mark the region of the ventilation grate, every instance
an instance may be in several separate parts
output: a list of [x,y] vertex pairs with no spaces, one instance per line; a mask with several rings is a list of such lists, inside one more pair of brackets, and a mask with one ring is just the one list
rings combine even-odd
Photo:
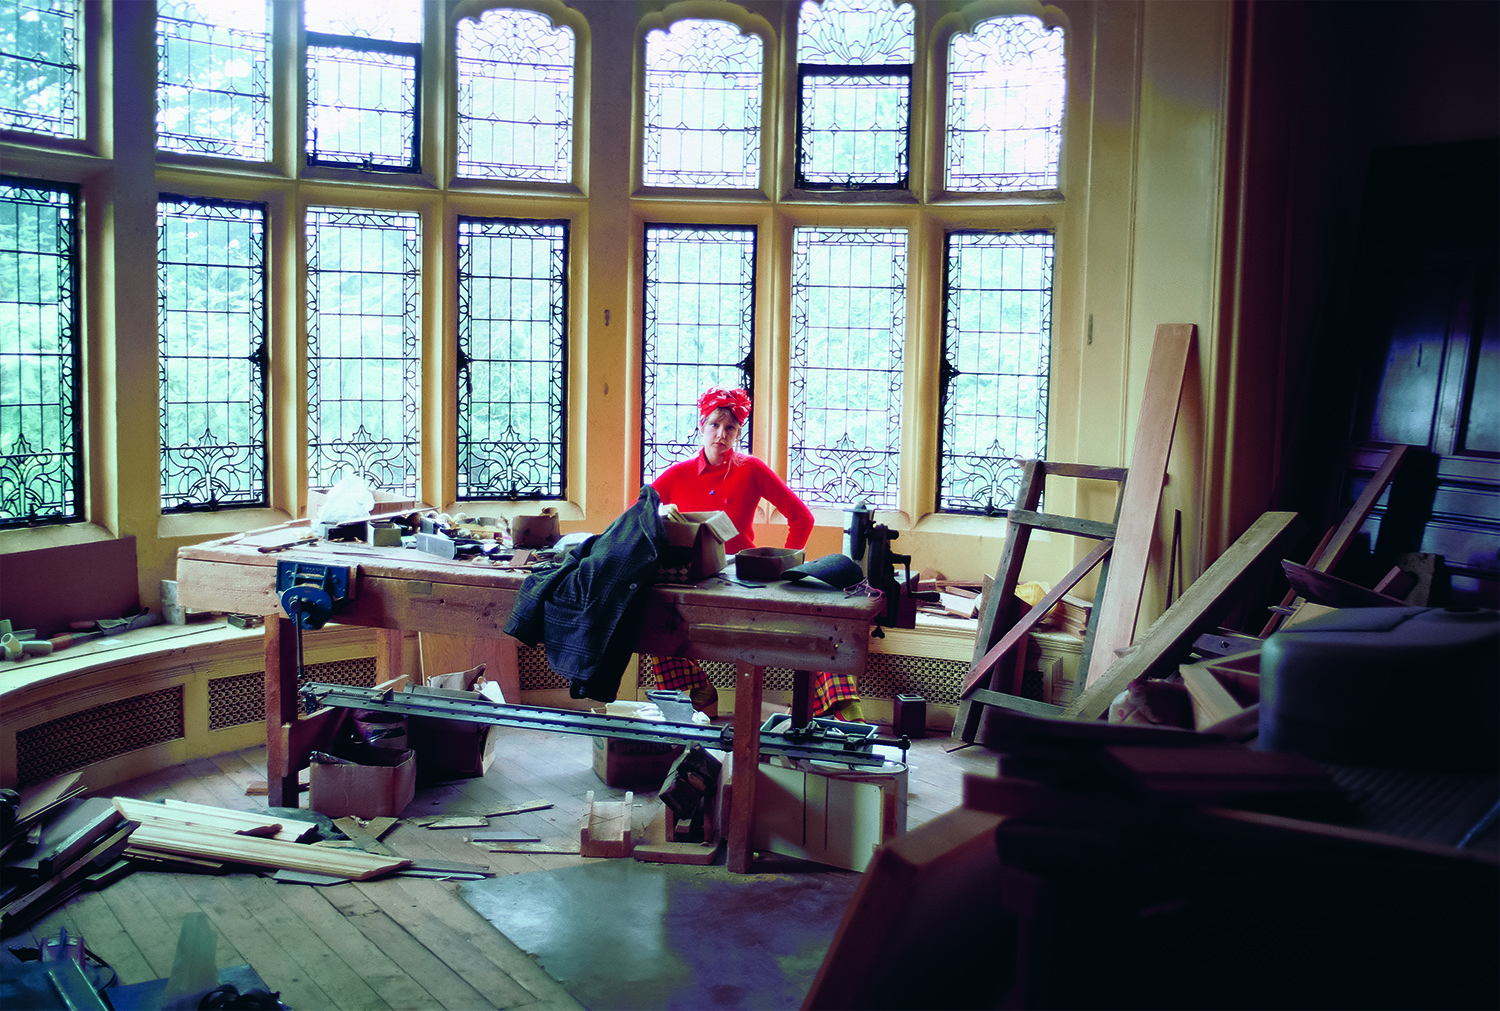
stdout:
[[571,687],[568,679],[553,672],[547,661],[544,645],[527,646],[523,644],[518,649],[519,684],[521,692],[530,691],[565,689]]
[[174,686],[69,714],[18,732],[16,740],[18,783],[24,786],[83,768],[94,763],[146,747],[184,738],[184,686]]
[[[263,722],[265,718],[264,671],[210,680],[208,730],[214,731],[247,724]],[[376,660],[372,657],[309,664],[304,667],[305,680],[326,683],[370,687],[376,683]]]
[[[865,698],[891,698],[903,694],[920,694],[930,703],[957,705],[963,677],[969,666],[962,661],[878,653],[870,653],[864,677],[858,679],[859,694]],[[735,664],[722,662],[703,662],[702,666],[716,688],[734,690],[736,669]],[[763,691],[791,692],[793,684],[793,675],[790,669],[770,667],[764,671]],[[642,688],[654,688],[653,657],[642,655],[637,685]]]

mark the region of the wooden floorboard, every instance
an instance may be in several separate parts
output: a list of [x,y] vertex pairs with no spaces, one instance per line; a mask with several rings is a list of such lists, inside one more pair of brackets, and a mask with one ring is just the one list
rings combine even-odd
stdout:
[[[96,892],[81,892],[13,938],[6,946],[33,945],[65,928],[114,969],[122,985],[169,977],[184,916],[204,912],[214,932],[218,966],[249,964],[288,1005],[300,1009],[463,1009],[488,1008],[577,1009],[582,1006],[528,955],[462,900],[457,882],[407,876],[323,886],[281,883],[266,875],[241,871],[222,875],[139,870]],[[438,859],[485,866],[495,875],[530,873],[585,864],[578,855],[496,853],[470,842],[474,829],[430,829],[415,823],[423,815],[487,814],[511,805],[543,800],[552,807],[489,818],[490,829],[534,833],[550,843],[576,846],[588,790],[599,800],[622,800],[625,791],[605,785],[594,772],[592,738],[518,729],[499,729],[494,763],[486,776],[424,787],[383,841],[393,852],[416,859]],[[246,790],[265,779],[265,749],[251,748],[166,769],[117,786],[110,794],[153,800],[168,798],[238,810],[265,811],[266,797]],[[960,805],[964,773],[994,774],[995,754],[942,735],[913,741],[908,774],[908,829]],[[637,790],[637,820],[643,824],[653,792]]]

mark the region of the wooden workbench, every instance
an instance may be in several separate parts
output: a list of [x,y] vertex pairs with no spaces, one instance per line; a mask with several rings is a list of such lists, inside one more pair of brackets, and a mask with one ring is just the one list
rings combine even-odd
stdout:
[[[378,628],[377,680],[383,682],[402,675],[401,632],[408,631],[500,638],[526,573],[481,560],[448,560],[409,549],[317,540],[271,551],[308,533],[307,521],[293,523],[179,549],[177,575],[179,602],[190,609],[264,616],[265,628],[268,799],[271,806],[297,806],[298,776],[323,726],[300,715],[297,688],[297,629],[282,611],[276,584],[279,561],[346,568],[350,598],[333,612],[332,622]],[[883,603],[877,599],[783,582],[751,588],[716,577],[694,585],[657,585],[649,590],[636,644],[639,652],[737,664],[734,712],[734,767],[752,770],[758,765],[763,670],[768,666],[796,671],[792,715],[798,726],[806,722],[811,670],[864,675],[871,628]],[[756,776],[743,774],[731,794],[727,864],[731,871],[748,871]]]

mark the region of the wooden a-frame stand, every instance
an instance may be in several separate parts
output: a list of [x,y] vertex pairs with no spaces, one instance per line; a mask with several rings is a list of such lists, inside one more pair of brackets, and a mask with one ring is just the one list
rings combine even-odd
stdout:
[[[1193,324],[1160,324],[1156,329],[1129,469],[1040,461],[1024,461],[1022,484],[1015,509],[1010,510],[1006,544],[993,586],[986,596],[976,636],[973,666],[964,680],[953,735],[973,744],[979,735],[985,706],[999,706],[1039,715],[1061,715],[1063,708],[1019,696],[1027,635],[1065,595],[1096,566],[1102,566],[1084,643],[1078,678],[1086,685],[1092,670],[1096,679],[1133,637],[1189,355],[1197,331]],[[1097,546],[1025,614],[1015,622],[1015,592],[1032,528],[1092,538]],[[1037,512],[1047,476],[1117,481],[1121,483],[1111,523]]]

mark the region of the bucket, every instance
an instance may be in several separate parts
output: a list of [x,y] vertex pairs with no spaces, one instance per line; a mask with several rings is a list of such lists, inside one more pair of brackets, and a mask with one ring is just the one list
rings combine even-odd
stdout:
[[408,747],[407,722],[406,717],[398,714],[379,712],[362,711],[355,714],[354,723],[357,737],[360,742],[379,747],[403,750]]

